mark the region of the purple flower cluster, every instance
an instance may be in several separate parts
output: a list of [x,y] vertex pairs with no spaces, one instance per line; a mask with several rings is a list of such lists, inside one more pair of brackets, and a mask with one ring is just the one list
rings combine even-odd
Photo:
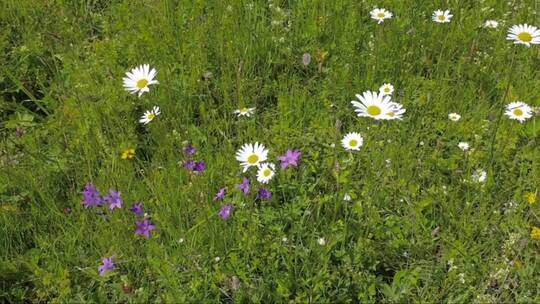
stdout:
[[149,218],[144,218],[143,221],[136,221],[136,227],[135,234],[138,235],[142,235],[146,238],[149,238],[150,236],[151,231],[155,230],[156,226],[152,224]]
[[272,197],[272,192],[269,190],[265,188],[260,188],[257,194],[257,198],[262,200],[271,199]]
[[228,204],[224,205],[222,205],[219,212],[219,215],[223,220],[227,220],[231,215],[233,209],[232,205]]
[[138,216],[142,216],[144,215],[143,204],[140,202],[135,202],[129,210],[130,211],[134,214]]
[[220,200],[224,198],[226,194],[226,188],[223,188],[219,189],[214,198],[214,201]]
[[85,208],[86,208],[103,205],[104,201],[102,197],[96,187],[92,183],[88,183],[85,187],[84,191],[82,192],[83,196],[83,202],[82,202]]
[[195,154],[197,150],[193,147],[191,143],[190,144],[189,143],[185,149],[184,148],[184,152],[187,156],[191,156]]
[[243,194],[248,194],[250,190],[250,180],[246,177],[244,177],[241,184],[240,183],[237,187],[243,191],[245,193]]
[[201,172],[205,171],[206,167],[206,165],[203,161],[199,161],[187,160],[184,165],[188,170],[195,172]]
[[116,191],[112,189],[109,189],[109,193],[107,196],[103,197],[97,189],[94,184],[88,183],[85,187],[84,191],[82,192],[83,198],[82,204],[86,208],[105,205],[103,204],[108,202],[110,211],[116,208],[122,208],[123,201],[121,197],[121,193]]
[[[184,162],[184,167],[190,171],[198,173],[206,170],[206,166],[205,162],[201,161],[195,161],[191,159],[189,159]],[[197,151],[190,143],[184,150],[184,154],[189,157],[194,156]]]
[[112,189],[109,189],[109,195],[103,198],[109,205],[109,210],[111,210],[111,211],[116,208],[120,209],[122,206],[123,200],[122,202],[121,193],[119,192],[117,192]]
[[[285,154],[278,157],[281,162],[281,168],[284,170],[290,167],[297,167],[299,163],[302,153],[298,150],[288,149]],[[218,214],[221,219],[227,220],[231,216],[233,208],[232,204],[225,204],[221,206]],[[248,177],[243,177],[241,183],[236,186],[236,188],[242,191],[244,195],[248,195],[251,189],[250,180]],[[261,200],[267,200],[271,199],[273,195],[271,191],[266,188],[259,188],[256,195],[256,199]],[[226,192],[225,188],[221,188],[214,197],[214,201],[221,200],[225,197]],[[310,59],[308,56],[308,61]]]
[[286,169],[287,167],[292,166],[297,167],[298,165],[299,159],[302,153],[298,150],[292,150],[288,149],[284,155],[278,157],[278,158],[281,162],[281,167],[282,169]]
[[[103,197],[92,183],[88,183],[82,193],[83,197],[83,201],[82,202],[85,208],[104,205],[106,202],[109,206],[109,210],[121,209],[123,205],[123,200],[121,196],[121,192],[110,189],[107,196]],[[145,216],[142,221],[136,221],[135,235],[142,235],[149,239],[151,231],[155,230],[156,226],[145,215],[142,202],[134,202],[129,211],[138,216]],[[103,274],[106,270],[114,269],[114,263],[112,262],[112,258],[103,259],[103,264],[100,268],[100,274]]]

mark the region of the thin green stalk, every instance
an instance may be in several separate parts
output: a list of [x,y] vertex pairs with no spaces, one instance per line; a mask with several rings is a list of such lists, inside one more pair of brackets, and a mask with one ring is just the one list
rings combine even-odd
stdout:
[[504,104],[508,95],[513,78],[514,73],[516,52],[515,50],[511,59],[509,70],[507,85],[503,96],[499,104],[499,112],[497,117],[492,135],[490,146],[489,160],[490,168],[492,168],[493,164],[493,158],[496,136],[501,120],[504,110]]

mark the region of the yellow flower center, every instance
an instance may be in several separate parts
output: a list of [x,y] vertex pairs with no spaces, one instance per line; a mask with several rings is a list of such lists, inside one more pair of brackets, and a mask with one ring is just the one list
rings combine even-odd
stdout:
[[520,109],[518,108],[513,110],[513,114],[516,116],[521,116],[523,115],[523,111]]
[[436,18],[438,18],[438,20],[443,21],[445,21],[446,17],[444,15],[440,15]]
[[247,159],[247,162],[250,164],[256,164],[259,159],[259,157],[255,154],[250,155]]
[[524,42],[528,42],[532,41],[532,35],[530,33],[526,32],[522,32],[517,35],[518,39]]
[[390,88],[389,87],[385,87],[384,90],[385,93],[389,93],[390,92]]
[[263,173],[264,176],[267,177],[271,175],[271,170],[267,168],[267,169],[264,170]]
[[377,116],[381,114],[381,110],[378,106],[372,105],[367,108],[367,113],[372,116]]
[[145,79],[141,79],[137,81],[136,86],[140,89],[142,89],[146,87],[149,81]]
[[385,16],[385,14],[381,12],[380,13],[379,12],[377,16],[380,18],[384,18]]
[[150,120],[152,120],[157,116],[153,113],[149,113],[151,114],[148,114],[147,118]]
[[349,145],[352,147],[356,147],[358,143],[358,141],[354,139],[353,139],[349,141]]
[[241,111],[239,112],[243,113],[247,113],[248,111],[249,110],[245,107],[239,110]]

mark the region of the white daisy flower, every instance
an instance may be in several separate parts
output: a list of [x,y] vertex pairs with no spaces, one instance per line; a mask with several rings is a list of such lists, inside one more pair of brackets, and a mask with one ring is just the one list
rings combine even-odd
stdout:
[[520,101],[516,101],[511,103],[506,106],[506,110],[504,114],[510,118],[510,119],[517,120],[522,123],[533,116],[533,113],[531,107],[525,103]]
[[257,180],[261,183],[266,184],[272,179],[275,174],[275,165],[271,163],[263,163],[259,165],[259,168],[257,174]]
[[460,142],[459,141],[458,146],[461,150],[465,151],[469,150],[470,147],[468,143],[466,142]]
[[258,166],[262,162],[263,162],[267,159],[268,151],[263,145],[257,142],[254,144],[245,144],[237,151],[236,155],[236,159],[240,162],[242,167],[244,168],[243,172],[247,171],[249,167],[254,166]]
[[392,84],[388,83],[384,83],[379,89],[379,92],[383,94],[384,95],[392,95],[394,91],[394,86]]
[[432,19],[434,22],[441,23],[449,23],[451,18],[453,17],[449,10],[441,11],[443,10],[437,10],[433,12]]
[[242,108],[234,111],[234,112],[238,117],[243,116],[249,117],[254,113],[255,109],[255,107],[251,108],[244,107]]
[[498,27],[499,24],[500,23],[494,20],[487,20],[486,22],[485,20],[484,27],[487,28],[492,28],[494,29]]
[[487,177],[487,173],[485,170],[481,169],[477,169],[471,176],[473,181],[478,183],[482,183],[486,181]]
[[363,144],[363,138],[360,134],[355,132],[351,132],[344,136],[342,140],[342,145],[345,149],[350,150],[358,151]]
[[154,106],[151,111],[146,111],[141,117],[139,121],[141,123],[145,125],[149,123],[159,115],[161,114],[160,109],[158,106]]
[[137,93],[139,97],[144,93],[149,91],[149,85],[156,84],[160,83],[154,79],[157,73],[155,69],[150,67],[148,64],[144,64],[137,67],[126,73],[126,77],[123,78],[123,84],[124,88],[132,94]]
[[461,119],[461,115],[457,113],[450,113],[449,112],[448,117],[451,121],[457,121]]
[[379,24],[383,23],[385,19],[390,19],[393,15],[391,12],[383,8],[375,8],[370,12],[371,18],[378,21],[378,25]]
[[397,119],[401,120],[403,116],[403,115],[406,111],[401,104],[394,102],[390,102],[391,106],[391,107],[390,111],[385,114],[387,117],[386,119],[390,120]]
[[369,117],[373,118],[377,120],[383,119],[387,119],[391,118],[385,114],[392,111],[393,107],[390,96],[375,92],[371,91],[366,91],[362,95],[356,93],[356,97],[361,101],[351,101],[352,105],[356,108],[355,111],[359,117]]
[[537,27],[524,24],[519,25],[515,25],[511,27],[508,31],[507,40],[514,40],[514,44],[525,44],[528,48],[532,44],[540,44],[540,31]]

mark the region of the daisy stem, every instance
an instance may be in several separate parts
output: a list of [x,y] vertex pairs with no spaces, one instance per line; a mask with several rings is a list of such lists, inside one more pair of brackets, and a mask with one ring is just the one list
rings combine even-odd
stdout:
[[241,87],[241,76],[243,64],[243,61],[241,60],[238,65],[238,67],[236,75],[236,96],[239,107],[239,109],[243,109],[241,108],[245,107],[243,100],[241,100],[241,91],[240,93]]
[[516,50],[514,52],[511,59],[507,84],[504,94],[501,100],[500,100],[498,116],[497,116],[492,136],[490,145],[489,162],[491,168],[493,165],[493,156],[495,143],[496,139],[496,135],[499,127],[504,110],[504,104],[508,95],[513,78],[515,64]]
[[437,76],[439,73],[439,69],[440,65],[443,55],[447,41],[448,37],[448,36],[447,32],[444,36],[444,39],[441,46],[441,49],[437,58],[436,65],[437,63]]

